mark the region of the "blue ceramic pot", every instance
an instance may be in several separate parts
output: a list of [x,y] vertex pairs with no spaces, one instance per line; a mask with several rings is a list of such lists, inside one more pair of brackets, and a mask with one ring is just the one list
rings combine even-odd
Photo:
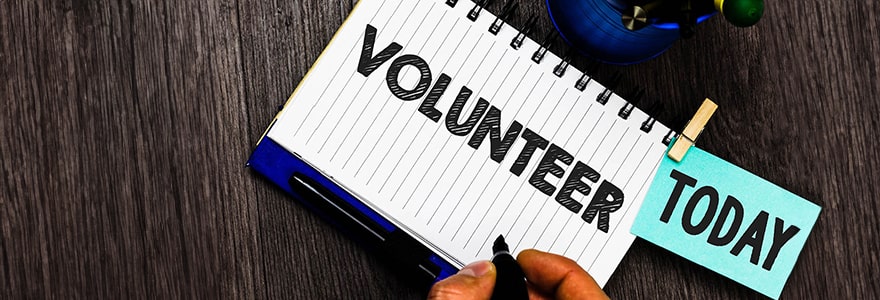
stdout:
[[[629,6],[626,0],[546,0],[547,7],[552,21],[564,40],[585,55],[603,62],[624,65],[638,63],[655,57],[670,47],[680,36],[678,23],[667,20],[653,19],[646,27],[633,31],[626,29],[621,20],[624,9]],[[715,13],[714,11],[705,11],[696,18],[698,23],[707,19]],[[669,0],[675,5],[679,1]]]

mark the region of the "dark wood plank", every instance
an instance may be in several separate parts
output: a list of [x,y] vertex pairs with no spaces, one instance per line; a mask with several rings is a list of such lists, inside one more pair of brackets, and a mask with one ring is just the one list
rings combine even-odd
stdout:
[[183,5],[135,0],[131,5],[132,66],[135,71],[134,82],[139,107],[140,127],[144,134],[143,157],[148,163],[143,171],[151,192],[141,204],[145,220],[143,236],[148,254],[145,261],[149,297],[198,297],[226,295],[253,296],[253,278],[259,258],[252,235],[257,226],[251,221],[256,213],[254,201],[235,197],[253,193],[253,186],[242,182],[250,175],[240,167],[247,154],[246,111],[240,109],[247,100],[243,97],[236,2],[227,1],[202,2]]
[[[425,290],[409,285],[364,249],[243,166],[256,140],[345,18],[355,1],[209,1],[204,3],[139,1],[0,1],[0,93],[7,101],[0,101],[0,171],[0,298],[270,298],[422,298]],[[626,95],[639,86],[648,90],[648,99],[665,103],[664,123],[691,115],[704,97],[711,97],[722,106],[700,141],[700,146],[824,207],[821,217],[782,296],[786,298],[868,298],[880,294],[878,248],[878,149],[880,74],[879,4],[873,1],[854,3],[800,3],[768,1],[766,16],[755,28],[735,29],[717,16],[702,24],[696,38],[680,41],[658,59],[634,66],[600,66],[595,75],[603,82],[619,71],[624,79],[619,92]],[[605,289],[614,298],[753,298],[759,295],[727,279],[639,239]],[[509,21],[520,27],[530,13],[539,16],[539,36],[552,29],[541,1],[520,1],[522,12]],[[551,46],[555,53],[565,52],[559,40]],[[573,64],[584,68],[586,60],[578,57]],[[498,13],[501,2],[487,8]]]
[[[4,109],[2,146],[4,176],[2,220],[7,280],[4,289],[20,297],[49,298],[69,298],[76,295],[88,297],[124,297],[143,293],[143,266],[137,260],[142,256],[143,240],[138,237],[142,221],[135,206],[142,191],[131,171],[140,163],[133,157],[116,152],[130,147],[134,135],[123,126],[131,115],[131,110],[120,109],[132,98],[130,72],[126,65],[130,57],[128,39],[118,31],[126,27],[122,10],[116,5],[92,6],[60,2],[39,3],[15,1],[3,1],[4,63],[4,97],[10,100]],[[112,289],[104,288],[105,283],[120,287]]]
[[[403,285],[397,275],[390,272],[371,255],[302,206],[294,202],[268,182],[254,175],[253,181],[259,188],[256,196],[259,218],[259,239],[262,246],[260,255],[263,259],[263,281],[257,284],[264,286],[264,296],[278,298],[293,296],[310,299],[359,298],[412,298],[425,292]],[[240,1],[239,6],[243,62],[245,78],[244,89],[247,96],[247,109],[252,116],[248,123],[251,136],[247,139],[251,144],[256,142],[280,106],[284,104],[296,85],[319,55],[353,6],[350,1],[292,3],[263,1]]]

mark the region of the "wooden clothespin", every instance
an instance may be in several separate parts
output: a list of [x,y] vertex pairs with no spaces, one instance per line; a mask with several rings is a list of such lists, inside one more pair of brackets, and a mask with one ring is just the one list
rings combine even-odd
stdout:
[[671,148],[667,153],[668,157],[677,162],[681,161],[689,149],[694,145],[697,138],[717,108],[717,105],[711,100],[706,98],[692,119],[688,123],[685,128],[676,140]]

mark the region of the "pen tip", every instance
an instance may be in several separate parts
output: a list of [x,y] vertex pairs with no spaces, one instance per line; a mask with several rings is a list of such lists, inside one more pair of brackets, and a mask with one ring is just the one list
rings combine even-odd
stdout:
[[496,239],[493,245],[492,249],[494,253],[497,253],[501,251],[509,251],[509,249],[504,239],[503,235],[499,235]]

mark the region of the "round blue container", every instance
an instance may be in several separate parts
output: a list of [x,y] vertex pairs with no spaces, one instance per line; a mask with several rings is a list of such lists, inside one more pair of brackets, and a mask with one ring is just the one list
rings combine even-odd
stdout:
[[[670,22],[655,22],[639,30],[631,31],[625,28],[621,20],[622,12],[627,6],[627,1],[621,0],[546,0],[549,15],[560,35],[568,43],[587,56],[606,63],[626,65],[641,62],[657,56],[670,47],[680,36],[678,24]],[[713,15],[714,11],[698,16],[697,23],[701,22]]]

